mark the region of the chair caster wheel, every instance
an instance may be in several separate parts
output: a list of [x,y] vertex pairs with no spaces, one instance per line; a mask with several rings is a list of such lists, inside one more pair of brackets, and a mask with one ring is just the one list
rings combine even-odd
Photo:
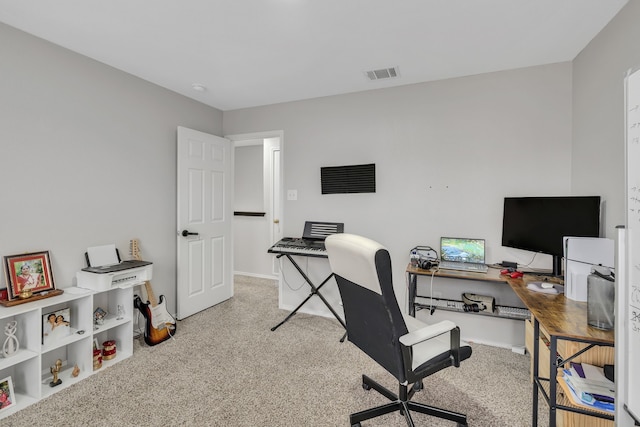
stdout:
[[414,383],[413,386],[414,391],[419,391],[423,389],[424,388],[422,380],[421,380]]
[[361,423],[357,422],[359,423],[352,424],[352,426],[350,427],[361,427]]
[[362,387],[363,389],[368,391],[369,390],[371,389],[371,386],[365,383],[362,383]]

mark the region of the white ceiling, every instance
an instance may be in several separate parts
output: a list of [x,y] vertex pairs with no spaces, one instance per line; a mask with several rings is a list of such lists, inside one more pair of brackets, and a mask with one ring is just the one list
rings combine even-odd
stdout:
[[[0,21],[12,26],[219,109],[228,110],[325,96],[572,60],[629,0],[54,0],[0,0]],[[398,66],[399,78],[370,81],[364,71]],[[197,92],[191,87],[195,82],[206,86],[205,92]]]

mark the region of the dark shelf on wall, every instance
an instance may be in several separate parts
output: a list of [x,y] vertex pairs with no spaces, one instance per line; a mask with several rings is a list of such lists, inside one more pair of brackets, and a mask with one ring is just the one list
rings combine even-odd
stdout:
[[258,212],[240,211],[234,211],[234,216],[240,216],[259,217],[263,217],[265,216],[265,212]]

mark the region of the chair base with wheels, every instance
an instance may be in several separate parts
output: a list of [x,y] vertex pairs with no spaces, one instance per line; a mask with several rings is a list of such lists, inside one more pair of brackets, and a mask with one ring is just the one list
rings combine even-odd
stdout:
[[398,396],[366,375],[362,375],[362,386],[364,390],[368,390],[373,389],[390,400],[388,404],[358,412],[350,415],[350,423],[352,427],[361,427],[361,422],[376,417],[397,411],[399,411],[405,416],[408,426],[413,427],[414,423],[410,413],[412,411],[421,413],[456,422],[458,427],[468,427],[466,415],[431,406],[416,402],[410,400],[415,392],[422,389],[422,381],[418,381],[409,389],[407,385],[400,384]]

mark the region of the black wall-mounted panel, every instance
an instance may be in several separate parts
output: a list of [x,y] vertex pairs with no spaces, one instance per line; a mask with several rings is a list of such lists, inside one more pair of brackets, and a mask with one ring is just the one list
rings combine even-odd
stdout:
[[325,167],[321,167],[321,180],[322,194],[366,193],[376,193],[375,168],[375,164],[366,164],[364,165],[353,165],[347,166]]

